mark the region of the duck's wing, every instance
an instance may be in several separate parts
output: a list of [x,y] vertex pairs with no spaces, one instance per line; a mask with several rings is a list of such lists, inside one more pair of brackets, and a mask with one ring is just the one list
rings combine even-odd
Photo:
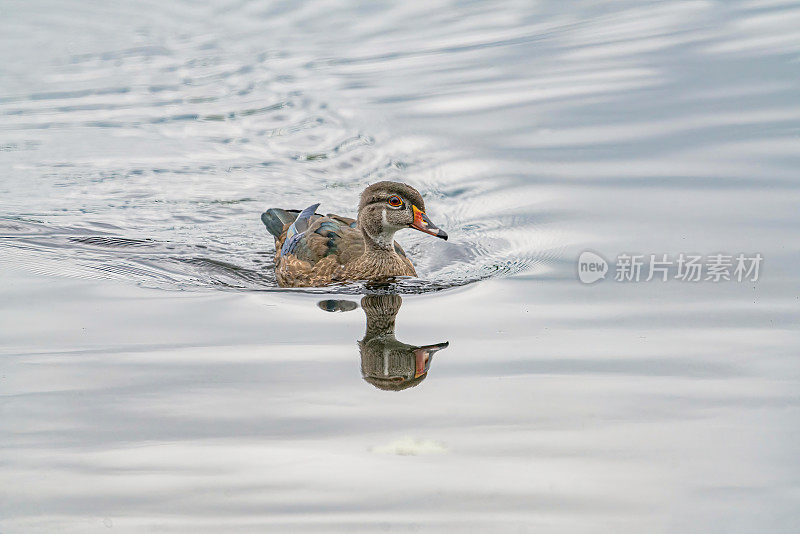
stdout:
[[334,255],[340,263],[345,263],[353,257],[362,254],[364,249],[363,240],[359,231],[355,229],[355,219],[333,215],[323,216],[315,213],[318,203],[300,212],[274,209],[269,210],[262,216],[262,220],[274,236],[280,223],[281,231],[276,238],[276,246],[279,258],[291,256],[314,265],[323,258]]
[[303,210],[288,210],[277,208],[271,208],[261,214],[261,219],[269,232],[274,236],[276,243],[284,243],[293,236],[306,230],[310,223],[323,216],[314,213],[319,204],[315,204]]
[[330,214],[312,221],[309,227],[298,244],[296,255],[301,259],[314,263],[329,256],[335,256],[338,264],[345,264],[362,254],[364,250],[364,244],[362,234],[355,227],[355,220]]
[[[356,219],[335,214],[319,215],[314,212],[320,204],[315,204],[302,211],[271,208],[260,217],[270,233],[275,236],[276,244],[281,256],[291,254],[304,261],[314,264],[321,259],[331,255],[336,255],[339,262],[344,265],[364,252],[363,238],[357,227]],[[407,256],[401,246],[395,241],[395,251],[402,256]]]
[[320,205],[318,203],[308,207],[301,211],[292,223],[286,230],[281,248],[281,256],[295,253],[295,250],[302,240],[311,223],[312,217],[318,220],[321,216],[315,214],[316,208]]
[[337,215],[335,214],[328,214],[325,216],[341,224],[349,227],[355,229],[357,225],[356,219],[351,218]]

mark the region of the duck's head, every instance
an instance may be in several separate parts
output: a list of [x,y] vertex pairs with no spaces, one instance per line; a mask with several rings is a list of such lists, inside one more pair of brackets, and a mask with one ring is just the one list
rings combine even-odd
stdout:
[[389,248],[393,242],[394,232],[406,228],[412,228],[446,240],[449,235],[432,223],[425,213],[425,205],[422,196],[415,188],[400,182],[383,181],[371,185],[365,189],[361,196],[359,207],[358,219],[360,227],[375,241]]

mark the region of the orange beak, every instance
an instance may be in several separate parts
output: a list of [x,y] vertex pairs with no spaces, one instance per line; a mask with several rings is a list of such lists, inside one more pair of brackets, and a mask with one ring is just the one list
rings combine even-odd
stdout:
[[424,212],[412,204],[412,210],[414,215],[414,219],[411,227],[434,236],[447,240],[448,238],[447,233],[440,229],[434,224],[430,220]]

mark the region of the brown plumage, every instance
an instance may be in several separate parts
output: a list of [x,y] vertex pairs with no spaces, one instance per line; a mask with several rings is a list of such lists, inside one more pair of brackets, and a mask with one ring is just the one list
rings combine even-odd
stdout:
[[362,280],[371,281],[382,281],[398,276],[417,276],[414,266],[394,239],[395,232],[404,228],[413,228],[447,240],[447,234],[438,228],[427,218],[423,199],[417,190],[403,183],[383,181],[367,187],[361,195],[357,220],[332,214],[323,216],[315,213],[316,205],[299,212],[273,208],[262,214],[262,220],[274,237],[276,245],[275,270],[278,283],[283,287],[305,287],[324,286],[333,283]]

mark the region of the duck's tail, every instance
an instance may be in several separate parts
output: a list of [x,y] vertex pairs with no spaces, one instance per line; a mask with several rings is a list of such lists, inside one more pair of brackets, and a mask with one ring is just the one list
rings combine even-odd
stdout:
[[286,210],[278,208],[271,208],[261,214],[261,219],[269,232],[271,234],[277,239],[282,235],[285,225],[293,223],[297,218],[300,212],[299,210]]

